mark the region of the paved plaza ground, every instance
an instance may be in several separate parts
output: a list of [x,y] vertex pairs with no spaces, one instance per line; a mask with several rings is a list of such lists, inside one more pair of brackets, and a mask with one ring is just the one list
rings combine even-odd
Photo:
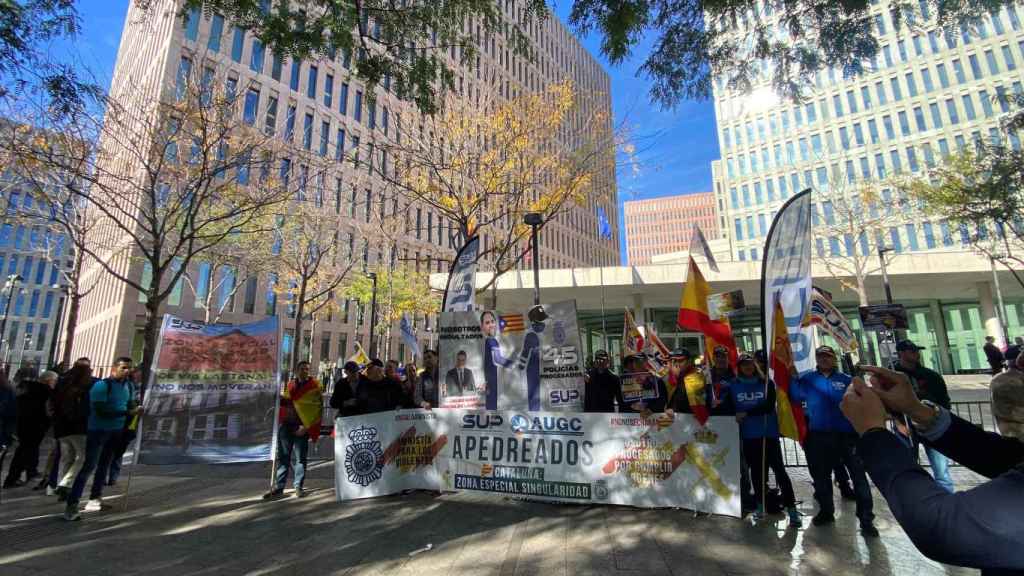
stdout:
[[[80,522],[68,523],[60,519],[61,505],[24,487],[8,492],[0,511],[0,574],[7,576],[40,575],[118,575],[343,574],[524,576],[594,574],[672,575],[798,574],[835,576],[849,574],[925,576],[976,572],[937,565],[920,555],[892,519],[883,500],[875,497],[881,538],[867,541],[857,533],[852,503],[840,504],[835,527],[806,527],[800,530],[787,529],[782,518],[754,526],[748,521],[719,517],[697,517],[684,510],[647,510],[606,506],[567,506],[512,500],[493,495],[417,493],[344,503],[334,502],[331,466],[326,464],[311,470],[308,498],[263,502],[259,497],[267,484],[267,465],[195,466],[170,469],[141,467],[135,475],[127,511],[122,511],[123,486],[117,486],[106,500],[112,509],[85,514]],[[809,480],[803,469],[792,471],[804,513],[813,514]]]
[[[866,540],[858,533],[853,503],[837,503],[838,520],[834,527],[814,528],[809,521],[815,510],[806,468],[790,469],[805,518],[804,529],[787,529],[783,517],[759,524],[723,517],[696,517],[686,510],[646,510],[623,507],[554,505],[467,493],[440,495],[426,492],[341,503],[334,501],[332,462],[325,460],[314,463],[307,482],[308,498],[263,502],[259,497],[269,484],[268,464],[164,467],[139,466],[134,474],[127,511],[123,511],[125,478],[107,494],[108,510],[84,514],[81,522],[67,523],[61,519],[62,505],[25,487],[6,491],[0,510],[0,576],[47,575],[126,575],[343,574],[524,576],[594,574],[663,575],[772,575],[795,574],[838,576],[848,574],[926,576],[945,574],[974,574],[978,572],[938,565],[919,554],[892,518],[884,501],[874,492],[880,539]],[[953,468],[959,489],[982,481],[964,469]],[[322,442],[323,456],[329,457],[329,443]]]

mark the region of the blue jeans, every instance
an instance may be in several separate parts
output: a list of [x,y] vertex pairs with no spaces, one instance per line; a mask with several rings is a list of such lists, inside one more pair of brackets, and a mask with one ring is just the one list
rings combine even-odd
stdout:
[[96,499],[101,498],[106,473],[112,456],[112,450],[103,450],[108,444],[113,446],[120,441],[122,429],[115,430],[88,430],[87,434],[84,465],[77,475],[71,489],[68,499],[68,507],[77,506],[79,502],[90,475],[94,476],[92,487],[90,493],[90,499]]
[[275,488],[282,491],[285,487],[289,466],[293,464],[292,460],[294,454],[293,477],[293,486],[297,489],[303,486],[309,446],[309,435],[297,436],[287,426],[280,426],[278,432],[277,458],[275,478]]
[[933,475],[938,484],[952,494],[954,491],[954,484],[949,471],[949,461],[947,457],[941,453],[929,447],[925,447],[926,455],[931,465]]

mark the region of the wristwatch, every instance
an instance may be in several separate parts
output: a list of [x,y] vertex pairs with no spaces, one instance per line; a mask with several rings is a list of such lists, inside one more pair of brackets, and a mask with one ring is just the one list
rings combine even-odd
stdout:
[[923,422],[913,421],[914,427],[920,431],[925,432],[933,426],[939,415],[941,410],[939,406],[930,400],[921,400],[921,404],[930,409],[931,414],[927,421]]

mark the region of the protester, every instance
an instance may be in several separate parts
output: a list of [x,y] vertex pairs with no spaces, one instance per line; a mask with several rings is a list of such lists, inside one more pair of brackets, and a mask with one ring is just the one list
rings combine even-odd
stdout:
[[367,414],[393,410],[400,408],[413,408],[411,400],[403,391],[398,382],[384,376],[384,363],[378,358],[373,358],[364,373],[360,375],[356,393],[357,406],[359,414]]
[[[896,369],[908,375],[917,395],[921,398],[933,402],[946,409],[952,407],[946,384],[942,376],[921,364],[920,351],[925,349],[908,340],[903,340],[897,343],[898,362]],[[939,452],[925,445],[925,453],[931,465],[932,472],[939,484],[951,492],[955,489],[949,470],[949,463],[947,458]],[[1003,357],[1000,353],[1000,365]]]
[[669,370],[665,385],[665,405],[671,412],[692,413],[702,422],[710,414],[707,402],[707,387],[704,374],[695,366],[693,356],[686,348],[672,350],[669,355]]
[[418,374],[413,400],[415,405],[428,410],[439,405],[439,389],[437,352],[427,348],[423,353],[423,367]]
[[594,366],[585,376],[584,412],[593,413],[612,413],[623,410],[625,406],[622,394],[622,386],[620,378],[610,370],[610,356],[606,350],[598,350],[594,356]]
[[[14,441],[16,429],[17,417],[17,399],[14,390],[9,383],[5,373],[0,369],[0,456],[4,455]],[[0,466],[2,466],[2,458],[0,458]]]
[[[108,469],[112,451],[104,450],[108,444],[116,445],[121,436],[127,417],[139,414],[141,410],[131,397],[130,375],[133,361],[127,357],[120,357],[115,360],[111,376],[92,385],[89,395],[90,408],[88,422],[84,464],[76,476],[67,499],[67,504],[64,515],[65,520],[72,521],[80,519],[79,501],[89,477],[98,469],[104,471]],[[96,474],[91,489],[89,502],[86,507],[87,511],[101,510],[102,506],[102,491],[105,483],[100,474]]]
[[991,336],[986,336],[983,348],[988,363],[991,369],[992,375],[998,375],[1002,370],[1004,362],[1004,356],[1002,352],[995,344],[995,338]]
[[66,500],[76,476],[84,465],[89,415],[89,393],[94,380],[88,363],[77,363],[60,380],[54,394],[53,410],[54,414],[54,435],[60,447],[61,454],[56,492],[60,501]]
[[466,367],[467,357],[467,353],[463,350],[459,350],[456,354],[456,365],[446,373],[445,382],[446,396],[458,396],[474,394],[476,387],[473,372]]
[[410,377],[409,373],[404,373],[400,370],[398,361],[392,359],[385,362],[385,377],[398,383],[403,393],[407,398],[409,403],[411,403],[415,390],[415,376]]
[[1008,359],[1009,364],[1007,370],[993,378],[990,385],[991,397],[991,412],[997,426],[998,431],[1004,436],[1014,437],[1024,440],[1024,354],[1018,354]]
[[294,494],[297,499],[305,497],[304,482],[310,441],[316,442],[319,437],[323,402],[323,385],[310,374],[310,362],[301,360],[296,366],[296,374],[285,386],[281,393],[278,422],[276,466],[274,488],[262,496],[265,500],[283,496],[289,469],[292,469]]
[[[843,399],[842,410],[860,436],[858,450],[873,481],[885,498],[894,517],[917,548],[930,559],[946,564],[980,569],[983,576],[1024,575],[1024,469],[1024,442],[985,431],[932,402],[919,399],[905,374],[877,367],[862,366],[871,376],[871,386],[857,378]],[[919,466],[915,454],[886,427],[887,411],[907,415],[924,443],[990,480],[969,490],[951,494]]]
[[623,412],[633,412],[647,415],[664,412],[667,404],[666,400],[668,396],[665,380],[649,372],[647,356],[641,353],[628,356],[623,360],[623,373],[625,377],[640,378],[645,378],[649,381],[645,384],[645,388],[650,387],[658,390],[657,397],[633,402],[628,406],[628,410],[619,410]]
[[329,403],[330,407],[336,410],[336,417],[352,416],[358,413],[355,391],[359,376],[359,365],[353,361],[347,361],[343,366],[341,374],[334,384],[334,388]]
[[[31,380],[27,375],[21,382],[21,391],[17,397],[17,410],[18,414],[17,431],[19,441],[11,462],[3,487],[10,488],[31,482],[41,475],[38,469],[39,461],[40,445],[45,438],[51,422],[47,409],[51,391],[56,384],[57,374],[51,371],[47,371]],[[21,481],[22,472],[26,475],[25,482]]]
[[776,396],[774,383],[764,377],[758,370],[753,356],[746,354],[739,357],[737,377],[729,384],[728,393],[736,412],[735,417],[739,423],[744,455],[750,465],[756,507],[755,518],[765,517],[765,492],[768,470],[772,471],[781,493],[791,526],[799,528],[802,524],[801,515],[797,509],[793,486],[783,463],[777,416],[775,412]]
[[723,346],[716,346],[713,353],[711,363],[708,372],[708,378],[707,401],[713,415],[733,415],[734,411],[729,400],[728,387],[736,374],[729,362],[728,350]]
[[814,487],[814,495],[820,510],[811,522],[817,526],[835,523],[832,474],[837,465],[841,463],[849,472],[856,500],[856,513],[859,520],[861,533],[866,537],[878,537],[878,532],[873,523],[873,503],[870,488],[861,462],[856,453],[856,435],[850,423],[842,414],[839,407],[844,394],[852,379],[837,369],[837,355],[830,346],[821,346],[816,351],[816,369],[805,374],[796,382],[792,392],[793,399],[805,402],[809,424],[804,448]]
[[[106,473],[105,481],[108,486],[114,486],[119,478],[125,453],[136,437],[139,420],[138,414],[130,418],[126,418],[126,424],[121,436],[116,442],[110,445],[111,454],[109,460],[109,468]],[[132,401],[141,407],[142,403],[141,391],[142,387],[142,371],[141,366],[136,366],[131,375],[129,382]]]

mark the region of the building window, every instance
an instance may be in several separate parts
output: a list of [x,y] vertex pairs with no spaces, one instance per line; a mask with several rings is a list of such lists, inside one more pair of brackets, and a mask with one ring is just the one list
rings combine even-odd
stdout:
[[362,109],[363,91],[357,90],[355,95],[354,110],[354,119],[358,122],[362,122]]
[[255,126],[259,104],[260,93],[258,88],[250,88],[247,92],[245,97],[243,113],[243,119],[245,123],[251,126]]
[[342,83],[339,94],[339,112],[344,115],[347,114],[347,104],[349,89],[349,83]]
[[324,93],[323,102],[326,107],[329,108],[333,105],[333,93],[334,77],[330,74],[326,74],[325,78]]
[[241,62],[244,43],[245,30],[238,26],[233,26],[233,37],[231,58],[237,63]]
[[292,91],[298,91],[299,89],[301,65],[301,60],[297,59],[293,59],[291,64],[290,83],[290,87]]
[[316,95],[318,71],[318,67],[314,65],[311,65],[308,70],[307,89],[307,96],[311,99],[315,99]]
[[952,97],[946,100],[946,105],[947,111],[949,118],[950,123],[954,125],[959,124],[959,119],[958,115],[955,101]]
[[188,40],[197,41],[200,18],[200,9],[197,7],[192,7],[185,16],[185,36]]
[[221,40],[223,35],[224,23],[224,17],[219,14],[214,14],[212,18],[210,33],[207,43],[208,50],[215,53],[219,52],[221,44]]
[[259,39],[253,39],[251,56],[250,59],[250,69],[257,73],[262,73],[264,64],[265,46]]
[[303,146],[306,151],[311,150],[313,123],[313,114],[309,113],[306,113],[304,118],[303,133]]

